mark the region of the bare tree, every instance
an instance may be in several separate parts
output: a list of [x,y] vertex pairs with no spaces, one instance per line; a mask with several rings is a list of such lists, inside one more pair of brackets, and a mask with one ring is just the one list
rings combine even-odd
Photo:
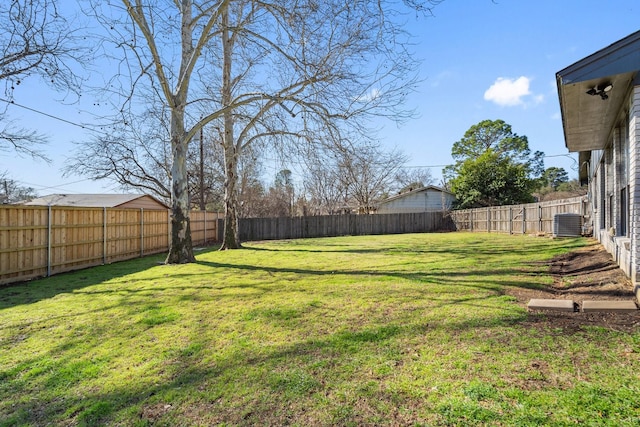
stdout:
[[426,168],[401,168],[398,172],[395,179],[399,187],[399,192],[403,192],[412,190],[426,186],[431,185],[435,182],[430,169]]
[[340,172],[336,160],[326,156],[319,158],[310,155],[305,161],[304,190],[308,198],[308,202],[312,214],[317,215],[327,214],[331,215],[339,212],[340,208],[348,202],[348,190],[341,185]]
[[397,174],[407,161],[407,157],[397,150],[385,151],[378,145],[369,144],[357,147],[353,152],[344,152],[338,163],[340,174],[341,184],[358,205],[359,213],[371,213],[375,207],[375,203],[381,199],[388,196],[396,181]]
[[27,187],[22,185],[10,178],[6,172],[0,174],[0,204],[14,203],[32,199],[37,197],[35,190],[31,187]]
[[193,206],[198,206],[201,210],[205,210],[213,208],[218,209],[222,206],[222,202],[224,190],[224,179],[222,159],[222,151],[219,142],[220,136],[217,131],[204,131],[202,128],[200,134],[197,138],[196,143],[190,145],[187,161],[189,177],[189,191]]
[[278,209],[277,216],[294,216],[294,212],[295,192],[292,173],[289,169],[282,169],[275,176],[274,186],[270,189],[270,193],[274,196],[273,198],[277,201]]
[[[0,3],[0,83],[4,83],[5,102],[12,102],[14,91],[29,77],[38,76],[47,84],[57,90],[78,92],[80,80],[71,67],[72,63],[78,64],[82,55],[70,22],[59,12],[57,0],[6,0]],[[34,131],[19,126],[7,118],[6,105],[4,110],[0,112],[0,122],[5,123],[0,129],[0,151],[14,150],[19,153],[46,160],[47,158],[38,147],[46,142],[46,137]]]
[[26,155],[36,159],[48,161],[50,160],[39,148],[47,142],[47,137],[33,130],[26,129],[17,125],[15,121],[8,119],[6,109],[0,112],[0,123],[4,123],[0,129],[0,151],[9,152],[15,152],[21,155]]
[[188,0],[170,3],[139,0],[114,0],[105,2],[95,0],[92,4],[91,12],[112,35],[112,44],[105,43],[105,57],[119,61],[119,74],[109,81],[108,90],[121,97],[118,110],[123,117],[134,115],[139,107],[137,103],[139,96],[160,100],[168,115],[170,150],[171,241],[166,263],[183,263],[195,261],[191,239],[189,215],[190,206],[188,168],[187,162],[189,143],[204,125],[218,116],[208,116],[199,120],[192,120],[186,112],[190,101],[192,77],[197,66],[201,66],[204,51],[215,33],[215,26],[219,23],[220,13],[229,4],[228,0],[195,2]]
[[[64,176],[79,175],[95,180],[107,178],[123,189],[141,191],[152,194],[156,197],[170,204],[171,163],[169,117],[158,104],[137,115],[128,115],[125,121],[106,126],[103,132],[96,132],[92,139],[80,143],[64,167]],[[202,202],[207,209],[222,210],[224,195],[224,166],[219,128],[206,127],[196,138],[196,143],[190,144],[187,156],[188,190],[190,205],[202,208]],[[264,191],[260,182],[260,145],[253,145],[244,151],[239,162],[239,195],[243,208],[240,216],[253,215],[260,210],[257,205],[261,203]]]
[[306,161],[306,170],[304,186],[312,212],[319,214],[334,214],[343,211],[348,205],[363,213],[370,213],[378,200],[383,198],[403,187],[405,182],[416,182],[413,180],[431,180],[429,173],[408,173],[403,169],[408,157],[396,149],[387,150],[378,143],[365,141],[358,144],[344,145],[338,150],[328,153],[319,158],[310,155]]
[[[122,49],[120,59],[125,70],[111,86],[125,98],[119,111],[136,110],[135,92],[144,85],[161,98],[170,115],[172,227],[171,247],[166,261],[171,264],[194,261],[190,237],[187,156],[189,143],[204,125],[211,124],[222,129],[225,173],[225,227],[223,249],[240,247],[238,228],[238,163],[242,152],[257,141],[291,145],[316,144],[320,147],[339,140],[345,129],[364,131],[365,118],[375,115],[390,116],[399,120],[407,117],[401,107],[404,97],[414,84],[415,66],[406,48],[408,39],[402,30],[402,19],[396,3],[369,0],[361,2],[302,0],[183,0],[171,3],[151,0],[120,0],[120,7],[112,0],[93,3],[94,14],[112,34],[115,46]],[[428,10],[436,1],[418,2],[407,0],[410,10]]]
[[[365,121],[373,115],[386,115],[399,120],[406,117],[400,107],[405,95],[412,85],[413,62],[407,52],[399,22],[394,20],[396,12],[386,2],[370,1],[352,3],[335,0],[322,2],[313,1],[275,2],[237,1],[221,13],[221,105],[237,106],[224,111],[223,117],[226,177],[224,249],[239,247],[237,223],[237,203],[234,182],[237,155],[256,139],[271,140],[274,145],[284,144],[290,153],[296,153],[300,146],[313,145],[316,150],[333,149],[350,133],[366,134]],[[422,2],[421,7],[430,6],[432,2]],[[254,78],[258,75],[264,76],[260,81]]]
[[103,128],[104,132],[96,132],[91,140],[83,142],[69,159],[64,168],[64,175],[82,175],[94,180],[109,179],[123,188],[147,192],[164,201],[170,201],[171,159],[170,147],[167,143],[169,136],[169,117],[161,106],[156,105],[136,115],[128,115],[126,120]]

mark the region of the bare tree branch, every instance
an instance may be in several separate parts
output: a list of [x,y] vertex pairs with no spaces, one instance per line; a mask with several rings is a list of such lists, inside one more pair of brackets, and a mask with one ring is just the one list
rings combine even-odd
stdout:
[[[4,83],[5,96],[11,100],[18,87],[28,78],[38,76],[47,84],[57,90],[79,94],[81,80],[72,68],[72,64],[80,65],[84,54],[70,21],[60,14],[56,0],[10,0],[0,2],[0,83]],[[6,109],[0,115],[0,122],[8,122],[0,131],[0,150],[5,151],[11,150],[35,158],[48,160],[41,150],[34,148],[46,143],[47,139],[44,135],[17,125],[9,120]]]
[[[175,0],[171,3],[152,0],[93,0],[93,13],[112,37],[112,45],[120,49],[121,55],[107,54],[121,62],[123,70],[111,83],[121,99],[120,113],[132,118],[146,99],[159,97],[169,116],[170,139],[163,142],[171,148],[172,247],[166,262],[188,262],[194,259],[190,243],[188,210],[190,185],[188,175],[189,144],[206,125],[220,128],[222,149],[224,153],[226,230],[223,248],[239,247],[237,224],[239,208],[239,163],[243,153],[255,144],[269,145],[285,152],[298,153],[305,144],[311,151],[332,150],[337,153],[353,144],[349,141],[372,139],[372,132],[366,126],[372,117],[381,116],[400,121],[412,115],[403,108],[406,95],[416,84],[417,65],[408,49],[408,38],[403,29],[405,14],[411,12],[428,14],[439,1],[406,0],[402,2],[325,0]],[[373,190],[366,190],[368,200],[375,196]]]

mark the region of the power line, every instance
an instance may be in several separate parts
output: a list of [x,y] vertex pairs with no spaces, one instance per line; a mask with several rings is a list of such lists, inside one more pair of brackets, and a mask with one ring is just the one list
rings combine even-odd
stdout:
[[0,101],[4,102],[10,105],[13,105],[38,114],[72,125],[89,131],[96,132],[104,134],[108,134],[107,132],[90,127],[77,123],[71,121],[54,115],[49,113],[45,112],[17,103],[13,101],[2,98],[0,98]]
[[425,168],[429,168],[446,167],[451,165],[445,164],[441,165],[422,165],[402,166],[399,168],[406,169],[414,169]]
[[571,157],[571,154],[557,154],[553,155],[545,155],[542,157],[569,157],[573,159],[573,157]]
[[[85,178],[87,179],[83,179],[62,184],[54,186],[45,186],[20,180],[12,180],[23,185],[29,186],[39,191],[45,190],[56,189],[64,189],[64,187],[71,185],[88,181],[93,181],[89,178]],[[65,192],[70,193],[74,193],[74,191],[65,190]]]
[[38,187],[41,189],[53,189],[62,187],[86,181],[88,181],[91,179],[83,179],[81,180],[75,181],[59,185],[53,186],[44,186],[37,184],[25,182],[24,181],[21,183],[28,185]]

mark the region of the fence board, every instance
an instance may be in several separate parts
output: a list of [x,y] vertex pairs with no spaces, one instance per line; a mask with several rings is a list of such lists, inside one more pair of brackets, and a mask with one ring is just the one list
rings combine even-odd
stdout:
[[191,229],[192,241],[194,245],[204,245],[218,241],[218,234],[217,225],[220,214],[216,212],[193,211],[190,213],[191,225]]
[[589,205],[583,196],[575,198],[536,203],[485,208],[458,210],[451,212],[451,217],[457,230],[494,232],[516,234],[540,233],[551,234],[553,230],[554,215],[564,213],[576,213],[585,216],[589,216]]
[[365,235],[428,232],[446,230],[452,230],[453,226],[446,212],[426,212],[422,213],[380,214],[372,215],[335,215],[300,217],[260,218],[250,218],[240,219],[239,225],[241,241],[273,240],[305,238],[343,236],[348,235]]
[[[105,263],[112,262],[169,250],[169,212],[160,210],[52,207],[0,206],[0,284],[9,283]],[[579,213],[585,215],[588,204],[581,197],[555,202],[443,212],[361,215],[349,215],[240,219],[240,240],[247,241],[359,235],[388,234],[458,230],[515,233],[552,232],[553,216],[558,213]],[[218,213],[194,211],[190,213],[193,245],[205,245],[219,240],[223,229],[223,221]]]
[[[0,206],[0,285],[59,273],[166,251],[169,247],[169,211],[161,210],[29,206]],[[218,212],[190,212],[194,245],[200,245],[217,241],[218,231]]]

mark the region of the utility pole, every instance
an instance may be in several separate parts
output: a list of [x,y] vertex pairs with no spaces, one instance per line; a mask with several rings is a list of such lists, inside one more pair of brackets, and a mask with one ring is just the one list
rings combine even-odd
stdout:
[[4,196],[2,201],[0,202],[7,205],[9,202],[9,195],[8,182],[5,178],[3,185],[4,183]]

